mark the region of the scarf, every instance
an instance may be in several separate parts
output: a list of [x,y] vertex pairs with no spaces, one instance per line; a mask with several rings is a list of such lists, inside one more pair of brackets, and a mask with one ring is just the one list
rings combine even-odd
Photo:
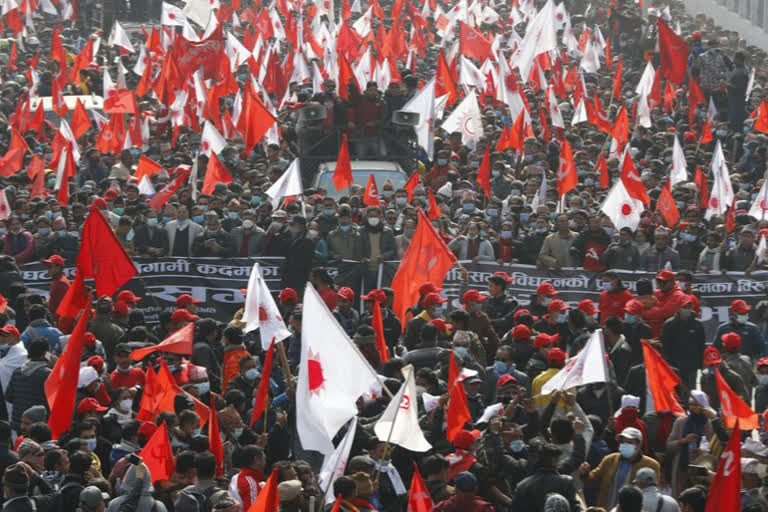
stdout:
[[406,494],[408,492],[402,480],[398,470],[388,461],[383,464],[381,464],[376,460],[375,465],[376,470],[386,475],[392,484],[395,493],[399,496]]
[[647,454],[649,453],[648,442],[645,425],[643,423],[638,417],[638,409],[631,407],[626,407],[621,410],[620,414],[614,418],[615,431],[618,436],[625,428],[634,427],[641,431],[643,435],[643,452]]
[[[699,444],[708,420],[703,414],[689,414],[684,423],[681,438],[685,437],[691,433],[697,434],[700,440],[696,442],[697,448]],[[689,449],[688,445],[686,445],[680,449],[679,468],[685,470],[689,463]]]
[[660,423],[657,429],[656,438],[656,446],[666,446],[666,442],[668,438],[672,428],[676,416],[670,412],[657,413],[660,419]]
[[514,239],[510,238],[509,240],[505,240],[500,238],[498,242],[499,250],[499,259],[500,259],[506,262],[511,258]]

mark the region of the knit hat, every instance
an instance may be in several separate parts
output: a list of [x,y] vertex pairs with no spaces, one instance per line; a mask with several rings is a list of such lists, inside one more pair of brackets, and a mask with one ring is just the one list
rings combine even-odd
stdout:
[[29,477],[21,464],[16,463],[7,467],[3,475],[3,485],[20,492],[26,492],[29,485]]
[[302,486],[301,481],[297,480],[289,480],[281,482],[278,486],[278,496],[280,502],[291,501],[295,499],[303,490]]
[[36,405],[31,407],[30,407],[23,412],[22,417],[29,419],[32,423],[41,422],[45,422],[48,417],[47,409],[42,405]]

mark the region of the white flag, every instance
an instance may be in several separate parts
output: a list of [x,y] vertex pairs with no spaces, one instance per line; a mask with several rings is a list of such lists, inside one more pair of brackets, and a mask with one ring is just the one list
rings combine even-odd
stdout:
[[[11,211],[11,207],[7,198],[6,192],[5,188],[0,191],[0,220],[5,220],[9,218]],[[66,152],[62,154],[66,157]]]
[[189,0],[184,7],[183,12],[188,19],[196,23],[204,29],[208,26],[212,11],[211,1],[207,0]]
[[624,227],[628,227],[635,231],[640,221],[640,215],[645,209],[642,201],[631,197],[628,193],[621,178],[613,185],[600,209],[613,221],[615,229],[619,230]]
[[213,123],[207,120],[206,121],[203,128],[200,144],[200,151],[210,158],[211,152],[219,155],[226,146],[226,141],[218,131]]
[[637,85],[635,90],[636,94],[641,95],[649,96],[652,90],[655,74],[655,70],[649,59]]
[[714,178],[713,186],[710,196],[708,207],[704,216],[708,220],[714,215],[723,215],[733,203],[735,197],[730,179],[728,167],[722,151],[721,142],[718,138],[717,140],[711,163],[711,168]]
[[540,54],[557,49],[557,37],[555,25],[556,23],[554,4],[552,0],[548,0],[547,2],[528,25],[522,42],[518,50],[513,57],[523,80],[527,81],[535,58]]
[[161,25],[175,26],[179,26],[183,27],[186,17],[181,9],[171,4],[164,2],[162,4]]
[[301,195],[303,192],[302,182],[298,159],[294,159],[286,171],[280,177],[266,192],[269,197],[273,199],[273,207],[282,198],[288,196]]
[[753,217],[759,221],[768,218],[768,180],[765,179],[757,196],[753,202],[748,213],[749,216]]
[[259,264],[255,263],[250,276],[247,291],[242,322],[246,324],[243,331],[247,333],[259,328],[263,349],[267,350],[273,340],[279,342],[289,337],[291,333],[286,327],[283,319],[265,282],[261,273]]
[[688,181],[687,164],[683,150],[678,138],[675,134],[673,148],[672,163],[670,173],[670,188],[679,183]]
[[150,179],[150,175],[144,175],[138,184],[138,189],[140,194],[150,197],[156,194],[156,191]]
[[582,351],[568,361],[565,366],[542,387],[541,393],[546,395],[558,390],[567,390],[577,386],[600,382],[606,382],[610,379],[606,362],[602,328],[597,330],[591,336]]
[[334,451],[332,439],[343,425],[358,413],[356,402],[360,396],[378,385],[378,376],[335,319],[313,286],[306,286],[303,303],[301,356],[296,393],[296,428],[303,448],[326,454]]
[[766,257],[766,249],[768,249],[768,243],[766,240],[766,236],[758,234],[759,240],[756,251],[757,259],[757,265],[761,264],[765,261]]
[[435,88],[435,78],[433,77],[421,90],[417,92],[405,106],[401,110],[405,112],[415,113],[419,114],[419,124],[413,128],[416,133],[419,146],[426,152],[429,159],[433,159],[434,149],[434,138]]
[[355,415],[350,422],[346,434],[333,452],[325,456],[322,466],[318,474],[318,483],[319,487],[325,494],[326,498],[325,503],[329,504],[334,502],[336,498],[332,491],[333,484],[338,477],[344,475],[355,435],[357,426],[357,418]]
[[135,53],[135,50],[126,31],[122,27],[119,22],[115,21],[112,31],[109,38],[108,43],[111,46],[118,46],[124,49],[130,53]]
[[580,98],[580,101],[576,107],[575,111],[571,120],[571,127],[584,122],[588,122],[588,114],[585,107],[584,102],[584,98]]
[[755,67],[753,67],[750,74],[746,91],[746,101],[749,101],[755,82]]
[[424,437],[418,421],[416,383],[415,385],[414,369],[412,365],[408,365],[401,370],[404,377],[404,381],[398,392],[392,399],[380,418],[374,426],[374,431],[379,440],[385,440],[411,451],[424,452],[430,449],[431,445]]
[[471,149],[474,149],[478,141],[483,135],[482,115],[477,101],[477,97],[474,91],[470,91],[461,102],[444,121],[441,126],[447,133],[458,132],[462,133],[462,143]]

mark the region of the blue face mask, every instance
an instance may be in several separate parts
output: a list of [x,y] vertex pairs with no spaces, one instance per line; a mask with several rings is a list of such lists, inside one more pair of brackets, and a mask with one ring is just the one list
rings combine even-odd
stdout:
[[198,224],[202,225],[204,219],[203,215],[196,215],[192,217],[192,221]]
[[560,313],[557,318],[556,323],[561,324],[565,324],[567,321],[567,315],[564,313]]
[[420,195],[416,196],[415,195],[414,200],[422,201],[421,202],[426,205],[427,204],[427,200],[426,196]]
[[251,198],[251,204],[253,205],[257,205],[261,204],[262,198],[259,196],[255,196]]
[[158,220],[155,218],[148,218],[147,221],[147,225],[151,227],[156,227],[158,224]]
[[238,218],[239,217],[239,213],[237,212],[227,212],[227,215],[229,219],[234,220]]
[[124,212],[124,208],[118,207],[117,207],[113,209],[113,213],[114,213],[119,216],[122,216]]
[[198,391],[201,395],[210,391],[210,382],[201,382],[196,384],[197,389]]
[[202,434],[202,429],[200,428],[198,428],[193,430],[191,435],[194,437],[201,436]]
[[256,380],[259,376],[259,371],[255,368],[251,368],[244,373],[244,377],[249,380]]
[[438,165],[441,166],[445,166],[448,162],[448,160],[446,159],[438,159],[437,162]]
[[350,231],[351,227],[351,225],[340,225],[339,228],[342,232],[346,233]]
[[332,209],[324,209],[322,210],[322,214],[326,216],[331,216],[335,215],[336,211],[337,210],[330,208]]
[[520,222],[524,223],[528,222],[530,215],[530,213],[526,212],[524,212],[519,214]]
[[632,314],[626,313],[625,314],[624,319],[625,323],[629,324],[633,324],[636,323],[636,316]]
[[58,236],[62,237],[66,236],[66,230],[58,230],[54,233]]
[[693,242],[698,238],[694,235],[689,233],[682,233],[679,235],[681,240],[687,242]]
[[494,369],[496,373],[500,375],[506,373],[508,369],[508,368],[507,364],[503,361],[495,361],[494,364]]
[[46,236],[50,233],[50,229],[48,228],[40,228],[39,227],[38,232],[41,236]]
[[51,188],[55,187],[56,183],[56,178],[52,178],[47,180],[47,187]]
[[501,237],[504,239],[508,239],[512,238],[512,231],[504,230],[502,230],[501,233]]
[[465,358],[468,356],[468,349],[465,347],[455,347],[454,350],[455,354],[459,355],[460,357]]
[[465,212],[470,212],[474,211],[475,207],[476,206],[472,203],[465,203],[467,204],[463,204],[462,207]]
[[726,137],[728,133],[727,130],[716,130],[716,136],[719,138],[724,138]]
[[91,452],[95,451],[95,450],[97,446],[97,440],[96,438],[92,438],[90,439],[86,439],[85,441],[88,448]]
[[244,430],[244,428],[242,427],[238,427],[234,429],[233,434],[235,438],[239,438],[242,434]]
[[637,449],[635,445],[630,443],[620,443],[619,447],[619,451],[622,456],[623,457],[628,459],[633,457],[636,453]]
[[516,440],[511,442],[510,443],[510,450],[514,453],[519,453],[524,449],[525,445],[523,441],[521,440]]
[[395,202],[396,200],[396,204],[402,206],[406,204],[407,202],[407,197],[396,197]]
[[494,217],[498,216],[498,209],[494,209],[491,208],[487,209],[486,210],[486,214],[489,216]]

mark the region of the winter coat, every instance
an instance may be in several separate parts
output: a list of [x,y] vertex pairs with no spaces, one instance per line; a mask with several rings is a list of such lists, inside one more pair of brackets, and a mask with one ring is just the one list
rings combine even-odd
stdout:
[[47,399],[44,390],[44,384],[52,370],[48,365],[47,361],[39,361],[27,360],[21,367],[14,370],[5,393],[6,400],[14,405],[11,417],[11,427],[19,433],[21,416],[26,410],[35,405],[47,406]]
[[121,506],[126,502],[135,504],[133,508],[133,512],[166,512],[166,508],[162,502],[156,500],[152,497],[151,486],[151,475],[147,475],[142,479],[136,479],[136,466],[129,468],[126,474],[120,488],[122,494],[110,502],[105,512],[117,512],[121,510]]

